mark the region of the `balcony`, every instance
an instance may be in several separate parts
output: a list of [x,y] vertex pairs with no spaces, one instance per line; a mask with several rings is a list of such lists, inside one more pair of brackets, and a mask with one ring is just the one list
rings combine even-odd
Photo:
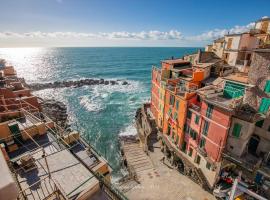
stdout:
[[205,149],[205,148],[198,147],[198,149],[197,149],[200,154],[204,157],[206,158],[207,157],[207,153]]
[[251,60],[237,60],[236,63],[236,65],[240,65],[245,67],[250,66],[251,62]]

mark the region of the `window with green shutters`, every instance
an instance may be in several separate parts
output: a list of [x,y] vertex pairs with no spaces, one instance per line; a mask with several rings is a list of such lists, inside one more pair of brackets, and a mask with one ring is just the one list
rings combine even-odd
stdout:
[[270,105],[270,98],[262,98],[262,100],[259,108],[259,112],[264,114],[268,112]]
[[173,118],[175,120],[177,120],[178,116],[177,112],[175,112]]
[[208,135],[209,123],[208,121],[205,121],[202,133],[203,133],[203,135],[207,136]]
[[190,119],[191,119],[192,113],[189,109],[187,113],[187,118]]
[[179,101],[177,99],[176,102],[175,107],[177,111],[179,108]]
[[241,137],[240,136],[242,125],[237,123],[235,123],[233,129],[232,135],[237,138]]
[[206,167],[209,171],[211,168],[211,163],[207,162],[206,165]]
[[207,109],[206,113],[206,117],[211,118],[214,106],[210,104],[209,103]]
[[264,121],[265,120],[259,120],[261,121],[257,121],[255,124],[256,126],[262,128]]
[[170,105],[174,105],[175,98],[174,95],[170,95]]
[[172,112],[172,108],[169,108],[168,115],[169,116],[171,116]]
[[270,80],[267,80],[265,86],[264,90],[266,93],[270,93]]
[[190,135],[193,140],[196,140],[197,138],[197,132],[192,129],[190,129]]
[[205,138],[202,137],[200,141],[200,148],[204,148],[205,146],[206,141]]
[[189,148],[189,154],[187,154],[191,157],[192,157],[193,151],[193,149],[191,148]]
[[199,124],[199,116],[197,114],[195,117],[195,123],[198,124]]

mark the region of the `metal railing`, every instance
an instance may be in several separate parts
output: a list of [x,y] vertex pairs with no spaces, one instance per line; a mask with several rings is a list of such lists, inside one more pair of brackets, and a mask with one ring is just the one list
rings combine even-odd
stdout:
[[[43,200],[53,196],[54,194],[59,200],[61,199],[68,200],[67,196],[64,191],[61,187],[56,181],[52,179],[48,176],[46,176],[46,177],[36,182],[20,192],[17,198],[19,200],[26,200],[24,199],[31,200],[29,199],[38,200]],[[34,190],[31,188],[39,188],[35,190]]]

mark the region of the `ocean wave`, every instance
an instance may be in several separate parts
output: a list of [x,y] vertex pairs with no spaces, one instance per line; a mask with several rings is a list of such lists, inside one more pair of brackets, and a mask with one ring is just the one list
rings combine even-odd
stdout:
[[135,124],[130,124],[130,125],[124,128],[119,134],[119,136],[129,136],[129,135],[133,136],[137,135],[137,131],[134,125]]
[[79,97],[80,99],[80,105],[81,105],[87,110],[91,112],[97,112],[103,109],[102,107],[102,103],[101,103],[98,101],[94,101],[92,96],[92,98],[91,99],[90,95],[86,95]]

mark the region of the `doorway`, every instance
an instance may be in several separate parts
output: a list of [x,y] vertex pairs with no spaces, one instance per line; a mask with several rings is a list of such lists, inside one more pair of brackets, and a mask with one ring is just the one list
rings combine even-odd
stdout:
[[259,136],[255,135],[253,135],[250,139],[248,145],[248,152],[253,155],[256,155],[256,153],[260,140]]

